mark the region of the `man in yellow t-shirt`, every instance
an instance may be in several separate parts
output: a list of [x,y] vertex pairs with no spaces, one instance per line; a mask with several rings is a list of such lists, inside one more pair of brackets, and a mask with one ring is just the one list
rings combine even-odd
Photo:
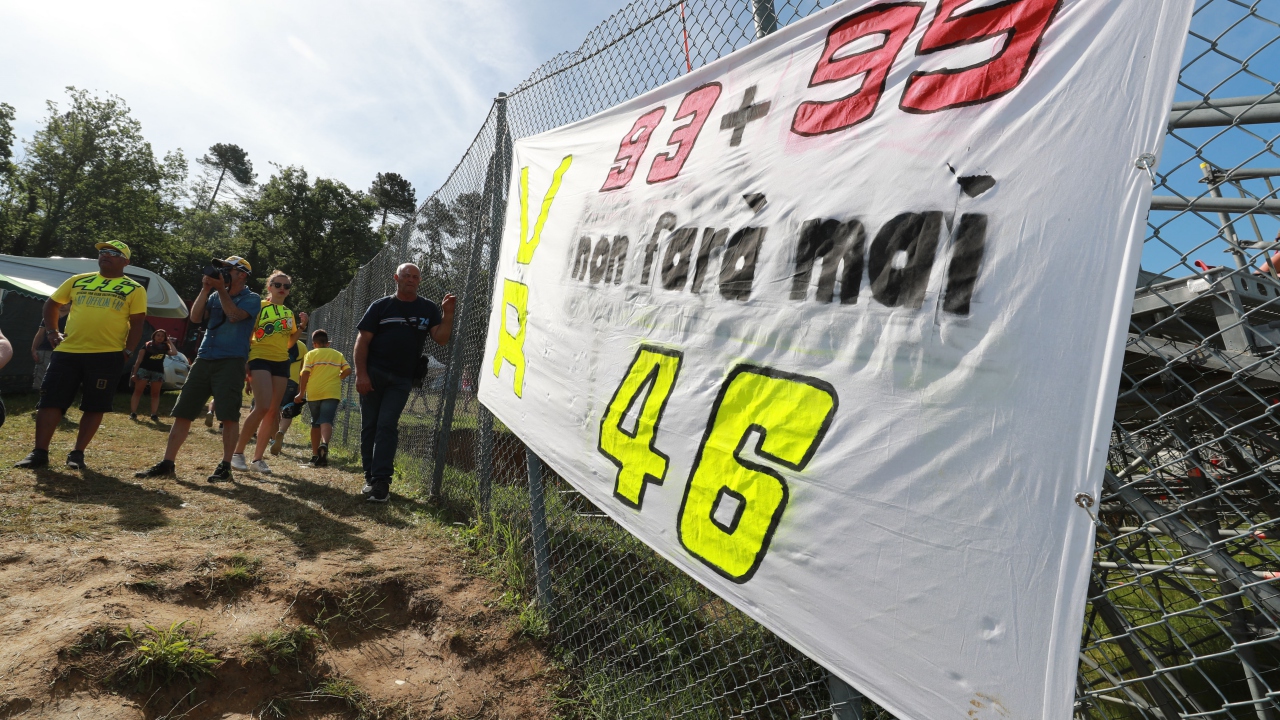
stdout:
[[[141,337],[147,306],[146,289],[139,283],[125,276],[124,269],[130,262],[130,248],[120,240],[97,243],[99,272],[74,275],[57,288],[44,305],[43,314],[48,341],[53,348],[53,354],[40,390],[33,451],[14,467],[34,469],[48,465],[48,448],[57,426],[79,390],[82,396],[80,408],[83,412],[74,449],[67,456],[66,465],[77,470],[85,469],[84,452],[94,436],[105,413],[111,411],[120,373]],[[59,307],[70,304],[65,333],[57,331]]]
[[313,453],[310,464],[314,467],[323,467],[327,465],[327,446],[332,436],[334,419],[342,394],[342,381],[352,373],[352,369],[340,352],[329,347],[329,340],[326,330],[320,329],[312,333],[313,349],[306,354],[300,376],[299,390],[294,402],[307,401],[312,420],[311,440]]

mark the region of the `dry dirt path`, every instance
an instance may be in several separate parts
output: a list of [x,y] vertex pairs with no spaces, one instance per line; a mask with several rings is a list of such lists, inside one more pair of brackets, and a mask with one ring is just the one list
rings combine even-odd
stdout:
[[[541,650],[521,634],[516,616],[496,585],[466,569],[477,560],[453,542],[448,523],[418,495],[399,486],[387,506],[363,502],[359,471],[336,456],[328,469],[301,468],[309,453],[298,422],[280,457],[267,456],[274,472],[270,477],[237,472],[234,484],[209,484],[204,479],[221,455],[219,437],[198,422],[184,448],[176,479],[135,480],[132,473],[160,458],[169,423],[132,422],[126,414],[109,415],[87,455],[89,471],[74,472],[60,465],[74,438],[78,410],[72,411],[52,442],[50,469],[32,472],[11,468],[29,449],[33,431],[32,397],[6,397],[11,413],[0,433],[0,718],[144,718],[353,717],[538,718],[550,716],[551,671]],[[212,675],[193,683],[180,674],[168,684],[128,675],[128,660],[146,655],[137,645],[155,638],[145,624],[162,630],[185,621],[179,635],[194,639],[221,660]],[[297,653],[261,648],[263,639],[303,638]],[[125,627],[141,632],[138,641],[126,640]]]

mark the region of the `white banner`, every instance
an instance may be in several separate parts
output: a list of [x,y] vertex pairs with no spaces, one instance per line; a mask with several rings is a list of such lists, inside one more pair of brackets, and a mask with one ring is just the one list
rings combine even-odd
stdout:
[[518,142],[479,396],[486,406],[573,486],[660,554],[904,720],[1070,718],[1093,536],[1092,521],[1076,495],[1098,496],[1152,182],[1136,159],[1159,153],[1192,4],[1191,0],[935,0],[885,3],[848,0],[656,90],[584,121]]

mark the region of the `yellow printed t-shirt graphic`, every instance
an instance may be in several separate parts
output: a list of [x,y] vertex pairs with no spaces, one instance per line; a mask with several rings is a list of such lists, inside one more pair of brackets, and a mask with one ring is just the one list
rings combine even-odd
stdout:
[[341,398],[341,373],[350,366],[340,352],[331,348],[317,348],[308,352],[304,358],[303,371],[310,373],[307,386],[306,400],[311,401]]
[[67,319],[64,341],[56,348],[59,353],[99,353],[124,351],[130,327],[129,316],[136,314],[145,314],[147,310],[146,290],[137,282],[127,277],[105,278],[96,272],[74,275],[67,280],[49,297],[56,302],[70,305],[70,313]]
[[276,362],[288,360],[288,354],[291,343],[290,337],[295,327],[295,320],[292,311],[285,306],[264,302],[258,317],[248,360],[261,359]]

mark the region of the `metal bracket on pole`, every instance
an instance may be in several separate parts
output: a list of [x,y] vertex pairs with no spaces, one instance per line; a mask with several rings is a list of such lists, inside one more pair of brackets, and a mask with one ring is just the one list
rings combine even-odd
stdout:
[[827,677],[828,690],[832,706],[832,720],[863,720],[862,695],[856,690],[828,670]]
[[535,568],[537,600],[543,610],[550,610],[552,603],[552,585],[549,563],[548,532],[546,523],[543,478],[543,465],[541,459],[526,447],[532,529],[534,564]]

